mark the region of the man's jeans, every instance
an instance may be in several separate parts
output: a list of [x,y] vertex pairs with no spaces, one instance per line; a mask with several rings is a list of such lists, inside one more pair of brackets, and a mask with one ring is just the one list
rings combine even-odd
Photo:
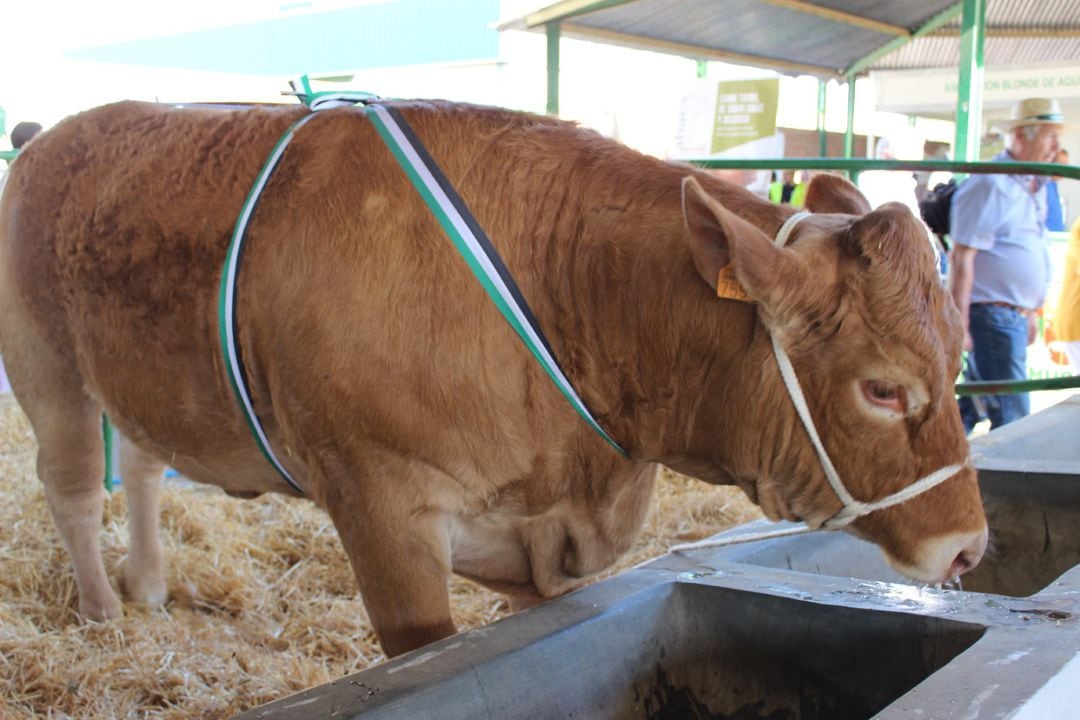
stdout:
[[[1023,314],[1010,308],[984,304],[972,304],[969,313],[969,328],[973,344],[973,351],[969,352],[964,374],[967,381],[1016,380],[1026,379],[1026,357],[1028,321]],[[959,398],[960,409],[966,430],[970,433],[975,424],[983,417],[978,405],[982,405],[986,415],[991,421],[991,428],[996,428],[1028,415],[1030,411],[1029,395],[1025,394],[979,396],[976,401],[969,397]]]

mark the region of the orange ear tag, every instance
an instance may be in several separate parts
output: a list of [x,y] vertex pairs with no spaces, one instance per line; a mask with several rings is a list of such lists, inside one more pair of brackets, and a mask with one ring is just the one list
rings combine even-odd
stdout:
[[747,294],[735,275],[734,268],[734,262],[730,262],[719,270],[717,282],[717,297],[728,299],[749,303],[754,302]]

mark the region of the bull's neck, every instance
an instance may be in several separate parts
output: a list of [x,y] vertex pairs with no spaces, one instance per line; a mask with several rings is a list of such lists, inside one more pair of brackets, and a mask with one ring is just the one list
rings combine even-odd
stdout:
[[[535,310],[568,377],[602,427],[635,458],[662,461],[701,452],[693,446],[701,434],[698,423],[724,423],[716,408],[745,406],[748,399],[739,395],[759,386],[761,363],[768,358],[768,341],[752,305],[718,299],[696,270],[689,253],[681,205],[681,178],[691,171],[645,157],[634,157],[639,164],[624,178],[611,178],[610,168],[575,168],[588,190],[575,192],[571,183],[549,184],[555,191],[531,204],[531,217],[523,217],[525,237],[540,228],[519,250],[538,253],[519,265],[540,271],[526,281],[535,288],[527,294],[537,300]],[[747,218],[770,233],[781,223],[781,213],[746,193],[711,183],[731,203],[747,203]]]

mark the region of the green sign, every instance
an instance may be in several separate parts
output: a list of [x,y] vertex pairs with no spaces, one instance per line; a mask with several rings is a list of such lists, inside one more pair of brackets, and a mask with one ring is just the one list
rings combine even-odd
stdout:
[[713,133],[710,146],[710,155],[759,139],[775,135],[779,90],[779,78],[719,82]]
[[6,134],[6,112],[3,107],[0,107],[0,135]]

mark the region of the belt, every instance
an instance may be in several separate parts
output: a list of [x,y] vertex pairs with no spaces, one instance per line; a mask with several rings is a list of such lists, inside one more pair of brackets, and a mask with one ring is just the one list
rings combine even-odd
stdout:
[[1002,307],[1012,310],[1026,317],[1032,317],[1036,315],[1036,311],[1009,303],[998,301],[992,301],[988,302],[982,302],[972,303],[972,305]]

